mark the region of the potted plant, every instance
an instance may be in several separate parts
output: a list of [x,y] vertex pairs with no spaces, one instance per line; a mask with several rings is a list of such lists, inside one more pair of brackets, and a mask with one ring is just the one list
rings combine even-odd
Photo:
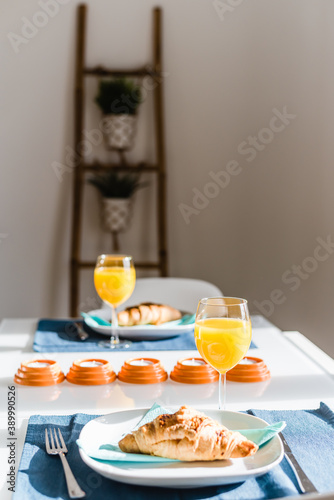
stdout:
[[124,78],[117,78],[109,80],[100,80],[98,91],[95,101],[102,111],[104,116],[103,123],[103,128],[105,141],[109,149],[124,151],[132,147],[136,130],[137,114],[136,116],[137,109],[141,101],[141,88],[133,80]]
[[88,182],[98,189],[102,196],[102,222],[104,227],[108,230],[112,232],[114,241],[114,250],[119,251],[118,238],[118,233],[123,231],[128,227],[132,214],[132,198],[136,191],[147,184],[140,181],[140,174],[121,174],[113,171],[109,171],[101,174],[97,174],[93,177],[88,179]]

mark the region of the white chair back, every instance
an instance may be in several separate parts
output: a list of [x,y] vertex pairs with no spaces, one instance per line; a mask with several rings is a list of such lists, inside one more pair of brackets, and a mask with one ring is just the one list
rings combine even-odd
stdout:
[[120,306],[122,309],[126,307],[140,304],[142,302],[153,302],[166,304],[187,312],[195,313],[200,299],[205,297],[222,296],[222,292],[214,285],[208,282],[196,279],[180,278],[174,278],[170,277],[164,278],[156,277],[158,278],[141,278],[137,279],[135,290],[127,302]]

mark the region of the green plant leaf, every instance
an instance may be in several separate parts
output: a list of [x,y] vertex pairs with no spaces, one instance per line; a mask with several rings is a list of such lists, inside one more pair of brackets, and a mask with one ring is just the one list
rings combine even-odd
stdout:
[[115,78],[117,79],[105,80],[106,79],[100,81],[97,96],[95,97],[95,101],[104,114],[127,114],[134,115],[139,105],[142,101],[142,96],[141,87],[134,82],[133,80],[124,78]]
[[96,174],[95,176],[88,179],[88,183],[89,183],[98,189],[102,196],[108,198],[129,198],[139,189],[148,185],[148,183],[140,182],[140,174],[121,174],[113,171],[109,171],[101,174]]

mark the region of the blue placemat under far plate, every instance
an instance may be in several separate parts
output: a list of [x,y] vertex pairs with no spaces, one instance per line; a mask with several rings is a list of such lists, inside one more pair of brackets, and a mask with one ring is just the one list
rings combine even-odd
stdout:
[[[45,319],[41,319],[38,323],[34,338],[33,349],[38,352],[83,352],[106,351],[106,349],[98,345],[99,341],[108,339],[108,337],[98,333],[91,329],[85,324],[84,328],[90,335],[87,340],[82,341],[77,337],[76,328],[71,320]],[[125,350],[129,351],[138,351],[191,350],[196,350],[193,331],[191,331],[172,338],[159,340],[147,341],[133,341],[130,347]],[[250,348],[256,347],[252,341]]]

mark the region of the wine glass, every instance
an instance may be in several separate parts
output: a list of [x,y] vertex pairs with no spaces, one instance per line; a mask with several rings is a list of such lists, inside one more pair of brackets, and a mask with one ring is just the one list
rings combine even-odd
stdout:
[[115,349],[126,348],[131,345],[131,341],[120,340],[118,334],[118,320],[116,308],[130,297],[135,287],[136,276],[132,257],[124,255],[103,255],[98,256],[94,272],[94,282],[96,290],[100,298],[111,307],[111,336],[110,341],[101,341],[98,345],[106,348]]
[[[219,409],[225,409],[226,403],[226,372],[234,367],[246,354],[250,345],[252,332],[247,300],[238,298],[228,297],[213,297],[203,299],[199,302],[196,315],[195,328],[194,332],[196,345],[198,350],[204,359],[215,369],[219,372]],[[222,389],[222,374],[223,376],[223,392]]]

